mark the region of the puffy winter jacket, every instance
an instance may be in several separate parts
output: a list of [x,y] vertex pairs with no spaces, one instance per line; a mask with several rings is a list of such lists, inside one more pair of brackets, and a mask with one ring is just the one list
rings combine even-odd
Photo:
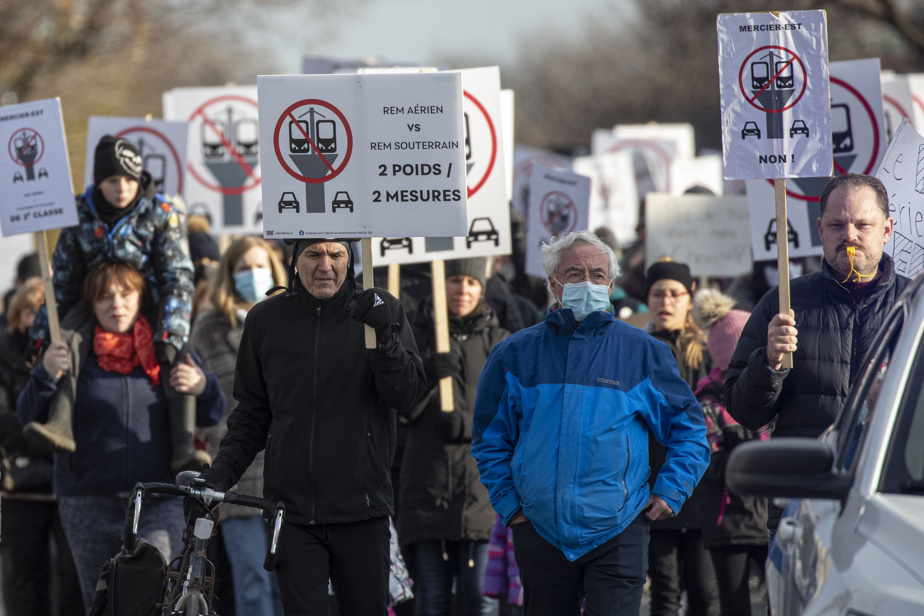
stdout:
[[[439,424],[446,419],[441,409],[438,383],[435,378],[427,383],[431,386],[426,396],[404,416],[410,421],[401,469],[398,533],[402,545],[424,540],[453,540],[488,541],[495,516],[487,491],[480,481],[477,466],[471,454],[471,429],[478,376],[492,348],[509,334],[500,327],[492,310],[483,300],[476,311],[464,318],[449,317],[451,350],[461,356],[462,372],[453,376],[454,410],[461,422],[461,432],[450,436]],[[414,327],[415,337],[426,362],[436,353],[435,333],[432,309],[420,312]]]
[[481,374],[476,400],[472,450],[495,509],[505,524],[521,509],[542,537],[557,547],[572,561],[620,533],[647,505],[649,497],[648,431],[671,452],[652,490],[677,513],[708,466],[709,452],[702,412],[689,387],[680,377],[669,347],[632,326],[616,320],[611,313],[594,312],[578,324],[569,308],[550,311],[542,323],[514,334],[494,348]]
[[[93,184],[77,200],[78,224],[62,230],[52,260],[54,273],[53,280],[58,313],[61,320],[81,299],[83,282],[91,266],[106,261],[120,261],[130,263],[141,272],[152,295],[153,305],[160,311],[150,319],[155,341],[167,342],[179,350],[188,342],[192,301],[194,290],[193,280],[194,270],[190,257],[183,213],[154,192],[150,185],[142,185],[143,196],[133,211],[121,218],[110,230],[99,217],[93,199]],[[48,340],[48,325],[46,308],[42,306],[30,330],[31,340]]]
[[840,412],[862,361],[890,308],[909,281],[894,272],[892,259],[884,254],[880,267],[882,275],[877,287],[857,304],[826,261],[820,271],[791,280],[791,306],[795,314],[798,343],[791,369],[775,370],[768,365],[766,355],[768,323],[779,311],[778,288],[774,288],[761,298],[747,322],[730,363],[725,382],[726,405],[730,415],[744,427],[754,431],[774,421],[773,435],[816,437],[833,423]]

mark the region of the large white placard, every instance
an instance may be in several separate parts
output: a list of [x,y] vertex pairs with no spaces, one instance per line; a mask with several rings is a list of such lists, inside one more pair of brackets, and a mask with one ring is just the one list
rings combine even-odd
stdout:
[[738,196],[718,197],[703,195],[691,195],[675,196],[659,193],[649,193],[645,199],[646,239],[646,263],[650,265],[666,255],[676,261],[688,264],[694,277],[734,277],[750,272],[752,268],[748,213],[746,198]]
[[894,221],[894,233],[883,250],[894,259],[896,272],[911,278],[924,270],[924,138],[916,132],[908,120],[904,119],[896,131],[875,175],[882,181],[888,191],[890,214]]
[[814,177],[830,175],[832,171],[826,17],[824,11],[790,11],[792,12],[721,14],[717,19],[723,146],[725,177],[731,179]]
[[577,157],[573,161],[573,172],[591,178],[588,228],[595,229],[600,226],[606,226],[614,232],[620,246],[627,246],[635,240],[639,216],[639,201],[636,185],[631,152],[620,151],[592,156]]
[[258,124],[257,88],[253,86],[232,86],[228,87],[180,88],[165,92],[163,96],[164,119],[188,122],[187,153],[187,174],[183,195],[190,209],[209,212],[212,222],[212,233],[262,233],[260,151],[261,147]]
[[376,265],[402,264],[446,259],[511,254],[510,216],[504,167],[504,116],[501,110],[500,74],[497,67],[462,69],[465,157],[467,200],[467,231],[463,237],[373,237]]
[[529,184],[529,206],[525,271],[528,274],[542,278],[547,277],[542,264],[541,244],[548,241],[551,237],[588,229],[588,209],[591,178],[537,163],[532,167]]
[[95,148],[100,139],[107,134],[130,141],[138,148],[142,156],[143,168],[150,174],[157,192],[166,195],[183,195],[185,186],[188,124],[184,121],[148,120],[140,118],[107,117],[91,116],[88,123],[86,161],[84,180],[84,187],[93,184],[93,165]]
[[570,169],[572,164],[570,158],[556,153],[520,145],[514,145],[514,162],[512,182],[512,204],[514,209],[524,215],[524,219],[528,215],[529,201],[529,188],[532,166],[536,164],[541,164],[564,170]]
[[606,129],[597,129],[593,131],[591,139],[591,155],[598,155],[606,153],[627,152],[632,156],[635,173],[637,193],[641,199],[649,192],[668,192],[670,188],[670,168],[673,162],[683,155],[689,159],[693,155],[685,156],[693,149],[692,136],[683,131],[676,129],[666,130],[656,123],[647,125],[619,125],[610,130]]
[[904,119],[908,120],[913,122],[913,100],[908,75],[898,74],[889,70],[885,70],[881,72],[882,106],[887,141],[890,141]]
[[924,133],[924,74],[920,73],[907,75],[908,82],[912,100],[912,116],[911,120],[915,130],[920,133]]
[[707,190],[716,196],[723,196],[725,188],[722,159],[720,155],[715,154],[700,156],[687,160],[677,160],[672,164],[670,172],[670,194],[677,196],[683,195],[689,191],[698,191]]
[[264,235],[273,238],[322,237],[463,236],[469,234],[466,213],[466,146],[463,126],[461,74],[457,73],[412,73],[402,74],[258,76],[264,208]]
[[55,98],[7,106],[0,108],[0,142],[7,144],[5,156],[0,156],[0,216],[0,227],[3,236],[61,228],[77,224],[77,215],[68,159],[66,140],[59,99]]

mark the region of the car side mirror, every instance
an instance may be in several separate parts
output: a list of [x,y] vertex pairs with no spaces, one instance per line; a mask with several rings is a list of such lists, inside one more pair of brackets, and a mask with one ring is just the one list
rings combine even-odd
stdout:
[[852,484],[852,477],[833,471],[834,453],[828,444],[817,439],[780,437],[764,441],[753,441],[740,444],[732,451],[726,470],[726,481],[729,487],[740,494],[766,497],[844,499]]

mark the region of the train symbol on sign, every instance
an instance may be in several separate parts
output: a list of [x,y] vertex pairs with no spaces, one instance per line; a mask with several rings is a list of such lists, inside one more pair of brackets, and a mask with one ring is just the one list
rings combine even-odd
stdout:
[[203,158],[207,160],[224,159],[232,156],[226,145],[231,145],[244,157],[255,157],[259,155],[258,121],[252,118],[232,119],[232,111],[229,107],[227,120],[215,118],[201,124],[200,131]]
[[[793,68],[791,62],[780,61],[776,61],[774,66],[776,76],[773,86],[777,89],[794,89]],[[751,86],[753,90],[762,90],[770,80],[770,62],[761,60],[751,63]]]
[[[293,154],[311,154],[311,143],[316,144],[318,153],[323,154],[337,153],[337,134],[335,121],[327,119],[323,119],[313,122],[303,120],[289,121],[289,151]],[[318,112],[313,110],[314,115],[325,117]]]
[[834,154],[847,153],[854,151],[854,146],[849,108],[846,104],[831,104],[831,119],[833,150]]

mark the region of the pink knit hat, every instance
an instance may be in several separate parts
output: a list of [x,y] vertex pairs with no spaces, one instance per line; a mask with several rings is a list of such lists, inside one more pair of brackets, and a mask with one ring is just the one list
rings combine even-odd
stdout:
[[693,307],[694,318],[701,328],[708,331],[707,347],[717,366],[723,370],[727,370],[744,326],[750,316],[749,312],[731,309],[736,304],[734,299],[714,289],[705,289],[696,294]]

